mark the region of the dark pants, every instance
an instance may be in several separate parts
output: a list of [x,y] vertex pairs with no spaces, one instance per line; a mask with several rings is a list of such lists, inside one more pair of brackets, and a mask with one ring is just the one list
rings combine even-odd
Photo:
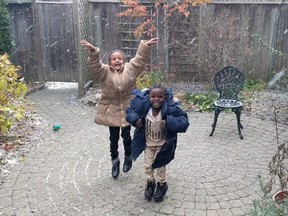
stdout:
[[118,143],[120,136],[119,138],[120,132],[120,128],[121,130],[121,136],[123,140],[125,156],[130,156],[131,154],[131,136],[130,134],[131,126],[127,126],[125,127],[109,127],[110,137],[109,136],[110,142],[110,148],[111,158],[112,160],[118,157],[119,152],[118,151]]

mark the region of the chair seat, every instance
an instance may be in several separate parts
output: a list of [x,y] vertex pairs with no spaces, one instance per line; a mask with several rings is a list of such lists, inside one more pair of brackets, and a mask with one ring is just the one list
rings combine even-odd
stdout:
[[215,101],[214,104],[216,106],[226,108],[237,108],[242,106],[242,102],[236,100],[226,99],[219,99]]

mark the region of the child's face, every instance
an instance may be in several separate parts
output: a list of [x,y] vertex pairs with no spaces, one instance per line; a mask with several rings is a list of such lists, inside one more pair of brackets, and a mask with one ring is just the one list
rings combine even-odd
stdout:
[[110,63],[110,65],[116,69],[117,71],[121,69],[123,67],[124,63],[124,59],[122,54],[118,52],[114,52],[113,54],[112,52]]
[[150,90],[150,95],[149,99],[151,104],[153,108],[157,109],[161,108],[164,103],[165,99],[165,91],[163,89],[159,88],[154,88]]

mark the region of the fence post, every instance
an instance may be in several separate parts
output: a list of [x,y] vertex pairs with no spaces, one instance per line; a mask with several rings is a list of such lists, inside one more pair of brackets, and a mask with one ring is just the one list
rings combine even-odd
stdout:
[[88,10],[87,12],[89,2],[86,0],[81,0],[79,1],[73,1],[73,6],[74,20],[76,32],[76,44],[77,60],[78,74],[79,72],[78,83],[78,97],[80,97],[84,96],[86,90],[91,86],[92,82],[90,78],[90,75],[87,64],[87,54],[85,50],[80,46],[80,40],[83,39],[87,39],[88,35],[88,28],[87,24],[88,16]]
[[36,50],[35,50],[37,58],[36,57],[37,64],[38,78],[39,83],[42,84],[45,82],[45,75],[43,71],[43,63],[42,65],[43,60],[41,44],[40,39],[40,32],[39,19],[37,5],[36,0],[32,0],[32,7],[33,23],[33,27],[35,38],[35,44]]
[[163,43],[164,49],[164,72],[167,80],[169,73],[169,33],[170,33],[168,29],[168,20],[166,15],[167,11],[166,7],[165,9],[164,7],[164,45]]

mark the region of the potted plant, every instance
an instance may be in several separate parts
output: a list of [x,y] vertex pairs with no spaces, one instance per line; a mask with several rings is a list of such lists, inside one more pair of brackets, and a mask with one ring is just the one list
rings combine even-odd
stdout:
[[285,199],[288,198],[288,191],[287,187],[288,181],[288,143],[286,142],[285,142],[281,144],[279,142],[278,130],[277,119],[277,114],[275,106],[274,107],[275,125],[276,129],[277,151],[273,157],[272,158],[269,164],[269,173],[271,177],[267,184],[266,183],[266,188],[270,193],[272,190],[273,185],[276,185],[280,187],[278,191],[277,192],[273,194],[272,198],[275,203],[276,206],[280,208],[279,204],[280,205],[283,204]]
[[272,159],[269,164],[269,172],[271,176],[271,180],[267,183],[267,187],[265,188],[269,188],[269,185],[274,185],[278,183],[275,181],[275,177],[277,177],[280,188],[276,193],[274,193],[272,197],[276,204],[281,204],[288,196],[287,184],[288,178],[288,143],[284,143],[280,145],[279,144],[277,152],[272,158]]
[[[284,199],[284,202],[281,204],[276,204],[276,202],[271,199],[271,193],[272,184],[265,184],[261,175],[258,175],[261,190],[263,194],[260,198],[254,199],[250,209],[249,210],[245,215],[250,216],[287,216],[288,214],[288,199]],[[266,187],[268,186],[269,188]]]
[[[258,176],[260,184],[261,190],[263,192],[263,196],[259,199],[253,200],[252,208],[250,210],[248,216],[288,216],[288,192],[287,188],[288,182],[288,145],[287,141],[282,144],[279,143],[277,117],[275,106],[274,105],[274,110],[276,130],[277,147],[277,151],[270,161],[268,166],[269,170],[270,177],[269,182],[265,184],[260,174]],[[274,186],[279,187],[279,189],[273,194],[271,200],[271,192]]]

